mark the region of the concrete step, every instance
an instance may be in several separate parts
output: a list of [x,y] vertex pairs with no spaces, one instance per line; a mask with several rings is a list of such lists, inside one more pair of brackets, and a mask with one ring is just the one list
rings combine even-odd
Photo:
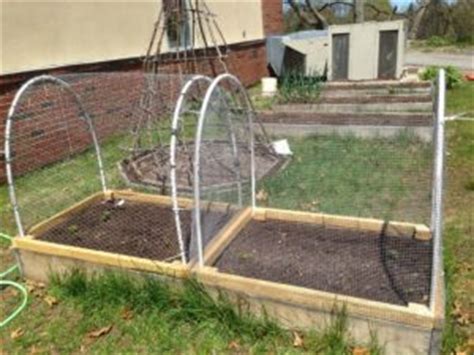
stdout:
[[364,89],[351,89],[329,90],[324,90],[320,93],[322,98],[342,97],[356,97],[379,96],[405,96],[409,95],[414,96],[424,96],[431,95],[431,87],[417,87],[409,88],[388,87],[384,88]]
[[433,105],[431,101],[399,102],[400,101],[386,102],[372,102],[352,102],[348,101],[336,102],[323,102],[315,104],[293,105],[279,105],[274,107],[272,111],[279,112],[301,112],[324,113],[380,113],[378,114],[397,112],[406,114],[419,112],[432,113]]
[[324,84],[325,90],[363,90],[384,89],[388,88],[399,89],[410,89],[431,88],[432,84],[426,81],[422,82],[411,82],[389,81],[361,81],[359,82],[329,82]]
[[360,138],[389,138],[396,137],[403,133],[413,134],[423,141],[427,142],[431,142],[433,137],[433,131],[432,127],[424,126],[413,126],[409,127],[403,126],[386,126],[364,125],[342,125],[320,124],[300,124],[302,125],[287,124],[263,123],[266,131],[269,135],[278,138],[317,136],[336,135],[344,136],[348,135]]
[[368,104],[379,103],[383,104],[392,103],[431,103],[433,99],[431,95],[375,95],[371,96],[347,96],[325,97],[321,97],[318,103],[325,104],[352,104],[350,103],[359,104]]
[[421,127],[427,127],[432,126],[432,122],[433,118],[432,114],[403,112],[383,113],[356,113],[352,112],[344,113],[299,112],[289,112],[261,111],[257,115],[262,123],[281,124],[309,125],[313,124],[332,125],[388,126]]

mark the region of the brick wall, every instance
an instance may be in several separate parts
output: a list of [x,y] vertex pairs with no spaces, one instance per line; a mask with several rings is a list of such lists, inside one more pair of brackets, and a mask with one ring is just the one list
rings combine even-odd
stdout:
[[[98,135],[101,139],[124,130],[130,129],[131,121],[143,91],[143,77],[141,73],[141,61],[138,59],[126,60],[66,67],[48,70],[17,74],[0,77],[0,153],[3,149],[5,122],[8,110],[16,92],[25,81],[38,75],[45,74],[65,77],[66,81],[71,84],[74,90],[84,101],[86,111],[92,115]],[[14,124],[15,137],[21,137],[15,147],[15,173],[30,171],[59,160],[70,154],[76,153],[90,146],[91,141],[78,109],[69,95],[54,85],[44,85],[28,91],[28,99],[23,99],[19,108],[20,119]],[[266,54],[264,41],[254,41],[231,46],[227,61],[230,71],[239,77],[245,85],[254,84],[267,74]],[[163,101],[173,102],[176,98],[177,91],[170,81],[162,85]],[[4,156],[0,154],[0,182],[5,182]],[[208,66],[201,68],[201,72],[211,74],[211,68]],[[155,107],[156,113],[161,108]],[[69,141],[64,139],[69,134]]]
[[283,11],[283,6],[281,0],[262,0],[263,16],[264,32],[267,36],[270,35],[281,34],[284,28]]

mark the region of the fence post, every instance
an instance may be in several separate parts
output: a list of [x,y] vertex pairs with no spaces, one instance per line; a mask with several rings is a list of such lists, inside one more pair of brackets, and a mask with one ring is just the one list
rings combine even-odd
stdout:
[[443,195],[445,144],[445,104],[446,88],[445,69],[440,69],[438,74],[437,83],[435,123],[435,146],[434,169],[432,208],[432,213],[431,228],[433,235],[433,248],[432,267],[430,297],[430,309],[434,313],[436,303],[444,301],[436,298],[440,294],[438,288],[443,286],[439,281],[444,277],[443,262],[442,230],[443,226],[443,217],[442,213],[443,205]]

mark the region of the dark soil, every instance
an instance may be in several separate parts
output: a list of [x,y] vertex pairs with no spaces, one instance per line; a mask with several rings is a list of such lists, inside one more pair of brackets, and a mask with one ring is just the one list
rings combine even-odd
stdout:
[[[38,237],[42,240],[67,245],[157,260],[177,259],[180,252],[173,212],[170,207],[165,207],[153,204],[126,201],[122,207],[115,207],[113,203],[103,201],[86,207]],[[183,229],[183,234],[186,238],[185,243],[189,243],[191,220],[191,211],[181,211],[180,215]]]
[[394,304],[405,305],[409,302],[427,304],[429,295],[431,260],[431,243],[417,241],[409,237],[396,237],[365,231],[324,227],[310,224],[273,221],[260,222],[254,221],[247,226],[228,247],[215,265],[220,271],[238,275],[287,284]]
[[[239,180],[235,172],[240,171],[240,181],[250,181],[250,153],[246,147],[239,146],[239,162],[235,161],[231,145],[224,142],[214,142],[210,143],[202,143],[201,150],[201,184],[202,188],[231,186]],[[169,190],[170,184],[169,146],[146,152],[132,159],[127,159],[121,163],[121,169],[127,180],[132,183],[158,188],[164,193]],[[188,143],[187,147],[179,146],[176,155],[176,176],[179,191],[192,191],[193,171],[192,162],[194,158],[194,145]],[[284,163],[282,159],[262,149],[256,149],[255,153],[256,171],[256,178],[260,179],[272,173]],[[239,167],[236,169],[236,162]]]

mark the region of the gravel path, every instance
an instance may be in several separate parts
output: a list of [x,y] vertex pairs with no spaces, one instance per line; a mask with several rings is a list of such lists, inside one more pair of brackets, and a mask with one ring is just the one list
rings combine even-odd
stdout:
[[464,71],[474,71],[474,51],[468,51],[460,53],[430,52],[425,52],[417,50],[408,49],[405,56],[405,65],[418,66],[438,65],[443,66],[452,65]]

